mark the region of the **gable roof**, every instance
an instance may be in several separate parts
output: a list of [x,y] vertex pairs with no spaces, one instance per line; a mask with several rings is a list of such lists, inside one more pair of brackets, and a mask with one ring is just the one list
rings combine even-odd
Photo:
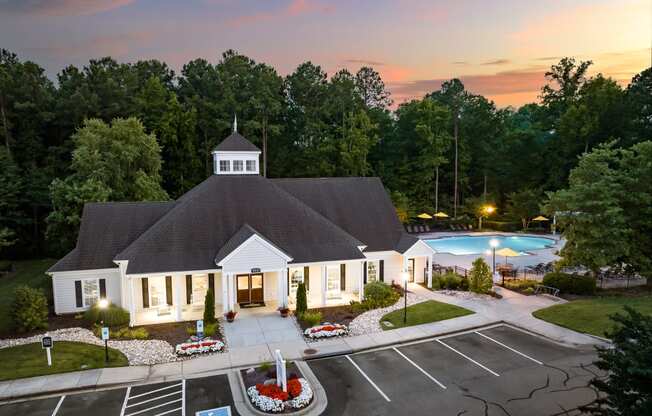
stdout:
[[339,178],[314,178],[272,179],[274,183],[287,191],[308,205],[366,245],[365,252],[374,251],[399,250],[407,243],[406,238],[414,243],[405,232],[397,216],[393,205],[379,178],[375,177],[343,177]]
[[116,256],[115,260],[128,260],[127,274],[215,269],[215,254],[246,224],[258,231],[269,241],[293,258],[294,263],[365,258],[359,248],[363,243],[269,180],[257,175],[244,176],[212,175],[180,199],[172,209],[124,250]]
[[113,261],[116,255],[126,247],[174,206],[175,202],[125,202],[91,203],[85,204],[82,215],[80,228],[76,247],[69,253],[50,268],[47,272],[55,272],[77,270],[88,270],[118,267]]
[[220,249],[216,255],[214,260],[215,264],[218,264],[237,248],[248,240],[253,236],[256,235],[276,249],[282,252],[283,251],[250,226],[248,224],[244,224]]
[[252,143],[237,132],[234,132],[226,138],[213,149],[214,152],[240,152],[238,151],[247,152],[260,152],[260,149]]

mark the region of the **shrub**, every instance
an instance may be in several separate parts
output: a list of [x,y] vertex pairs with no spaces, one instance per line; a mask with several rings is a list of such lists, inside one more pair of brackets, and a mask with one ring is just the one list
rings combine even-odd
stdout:
[[263,372],[265,372],[269,371],[272,367],[272,363],[268,362],[263,362],[259,367],[259,369]]
[[472,267],[470,274],[469,288],[472,292],[484,294],[489,293],[493,285],[491,273],[488,265],[482,258],[478,258],[472,263]]
[[84,313],[84,319],[91,324],[102,324],[109,327],[119,327],[128,325],[130,320],[130,316],[128,311],[111,303],[105,308],[100,308],[98,304],[94,305]]
[[[149,334],[147,330],[143,327],[135,328],[131,328],[126,326],[113,329],[110,332],[110,338],[118,340],[144,340],[149,338]],[[101,330],[102,326],[97,324],[93,326],[93,333],[99,338],[101,338]]]
[[350,303],[351,311],[354,313],[362,313],[368,310],[368,306],[366,303],[362,303],[357,301],[351,301]]
[[41,289],[35,289],[28,286],[19,286],[14,291],[14,299],[11,306],[11,316],[16,329],[20,332],[25,332],[40,329],[46,329],[48,325],[47,319],[48,317],[48,306],[46,297]]
[[559,289],[561,293],[575,294],[580,295],[587,295],[594,294],[596,289],[596,282],[594,278],[590,276],[584,276],[559,272],[552,272],[545,275],[543,279],[543,285],[553,287]]
[[306,311],[299,315],[298,315],[300,320],[306,324],[306,325],[311,327],[320,324],[322,320],[322,316],[321,312],[312,312]]
[[[212,323],[204,324],[204,331],[203,335],[206,337],[212,337],[217,333],[218,333],[219,324],[217,321]],[[196,325],[190,325],[186,327],[186,333],[190,336],[194,336],[197,334],[196,329]]]
[[441,279],[441,287],[450,290],[456,290],[459,288],[461,281],[461,277],[455,273],[451,271],[444,273]]
[[390,306],[397,302],[401,295],[391,287],[381,282],[371,282],[364,286],[364,302],[369,309],[380,308]]
[[522,293],[528,295],[530,295],[534,294],[535,290],[535,288],[533,287],[528,287],[524,289],[523,289]]
[[433,275],[432,278],[432,282],[431,289],[436,290],[442,289],[441,288],[441,276],[439,275]]
[[215,311],[215,297],[214,293],[213,288],[209,288],[206,293],[205,297],[203,317],[204,322],[206,325],[212,323],[216,322]]
[[533,280],[506,280],[504,283],[504,287],[508,289],[517,290],[523,291],[527,289],[534,289],[538,283],[537,281]]
[[470,286],[468,278],[462,276],[461,278],[460,276],[459,290],[462,291],[468,291]]
[[296,311],[297,315],[301,315],[307,311],[307,301],[306,288],[304,283],[299,283],[297,288],[296,301]]

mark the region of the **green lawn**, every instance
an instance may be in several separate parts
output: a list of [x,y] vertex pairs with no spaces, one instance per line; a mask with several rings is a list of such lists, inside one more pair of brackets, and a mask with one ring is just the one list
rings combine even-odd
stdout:
[[105,366],[105,354],[104,347],[81,343],[60,341],[54,343],[52,350],[52,367],[47,366],[46,352],[42,349],[39,343],[0,349],[0,381],[43,375],[106,367],[128,366],[128,360],[121,352],[109,348],[109,363]]
[[57,260],[49,259],[39,259],[37,260],[16,261],[12,262],[16,268],[16,272],[11,274],[0,277],[0,335],[11,331],[12,323],[9,313],[11,304],[13,300],[13,291],[17,286],[24,285],[44,289],[46,294],[51,293],[51,278],[43,273]]
[[556,305],[534,312],[533,315],[538,318],[558,325],[578,331],[604,337],[606,331],[613,327],[613,323],[609,318],[610,315],[622,311],[625,305],[629,305],[642,313],[652,315],[652,295],[638,297],[612,296],[572,301],[565,304]]
[[[453,305],[430,300],[407,307],[407,324],[404,324],[404,310],[400,309],[389,313],[385,315],[381,318],[381,327],[385,330],[394,329],[406,326],[410,326],[445,320],[462,316],[473,314],[474,312],[464,308]],[[382,324],[383,321],[390,321],[394,325],[390,327]]]

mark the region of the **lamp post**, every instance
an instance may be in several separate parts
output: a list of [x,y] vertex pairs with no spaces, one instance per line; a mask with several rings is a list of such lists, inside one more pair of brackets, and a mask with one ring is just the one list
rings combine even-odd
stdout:
[[482,227],[482,221],[483,217],[487,217],[490,215],[494,212],[495,212],[495,207],[490,205],[486,205],[482,207],[481,212],[479,218],[479,222],[478,227],[481,231]]
[[404,325],[406,325],[407,321],[407,290],[408,278],[409,276],[407,272],[402,272],[402,276],[404,288]]
[[489,241],[489,243],[492,249],[492,255],[493,269],[492,269],[494,276],[496,272],[496,249],[500,244],[499,240],[498,240],[494,238]]

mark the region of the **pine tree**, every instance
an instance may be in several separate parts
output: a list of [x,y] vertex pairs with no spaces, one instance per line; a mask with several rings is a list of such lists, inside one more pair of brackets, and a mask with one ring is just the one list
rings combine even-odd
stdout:
[[299,283],[298,285],[296,297],[296,312],[297,316],[301,316],[307,309],[307,301],[306,288],[304,283]]
[[215,313],[215,299],[213,289],[209,288],[206,293],[204,305],[204,311],[203,316],[204,324],[208,324],[216,322]]

